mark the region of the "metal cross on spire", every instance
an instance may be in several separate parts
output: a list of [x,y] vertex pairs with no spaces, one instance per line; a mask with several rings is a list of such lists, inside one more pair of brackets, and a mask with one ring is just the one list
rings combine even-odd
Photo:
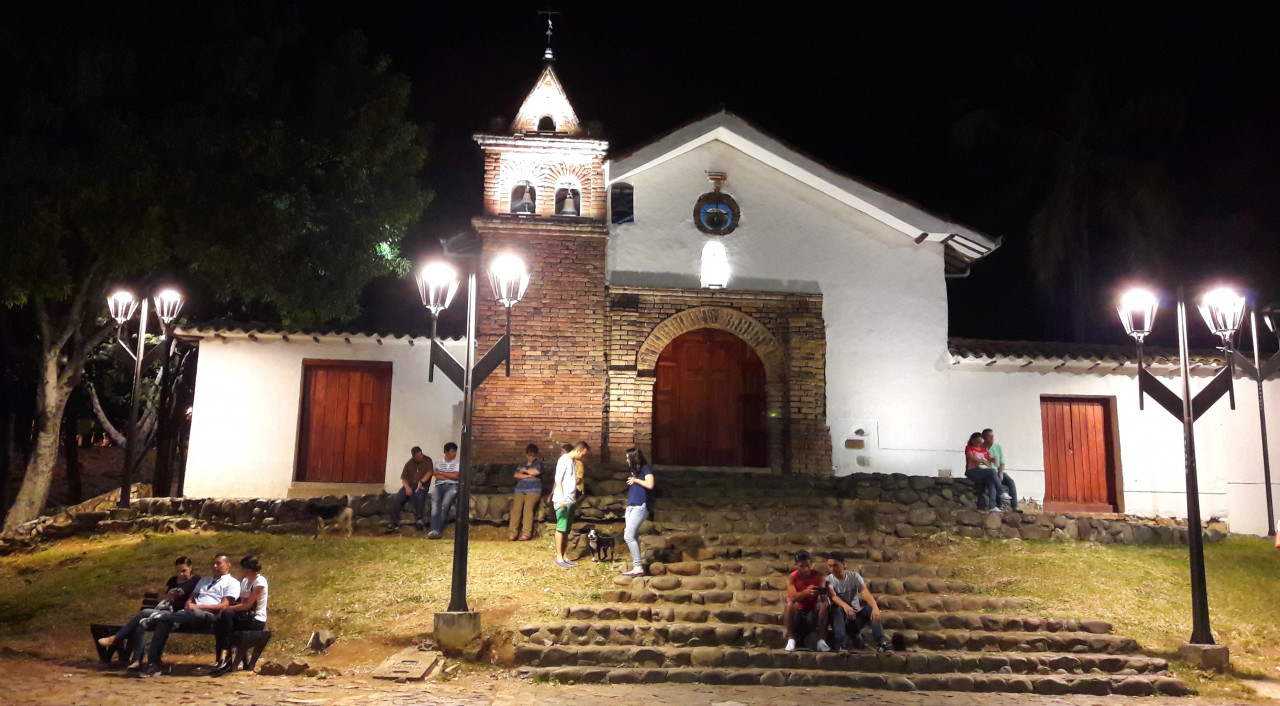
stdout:
[[546,32],[547,40],[547,45],[544,54],[544,61],[554,61],[551,45],[553,30],[552,17],[563,13],[548,9],[546,10],[539,10],[538,15],[547,15],[547,28]]

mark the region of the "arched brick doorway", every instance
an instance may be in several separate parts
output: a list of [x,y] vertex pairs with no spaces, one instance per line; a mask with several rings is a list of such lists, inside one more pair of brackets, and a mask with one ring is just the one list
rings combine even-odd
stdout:
[[769,463],[766,426],[767,400],[765,367],[752,346],[734,334],[715,328],[701,328],[681,334],[669,342],[658,357],[655,367],[656,378],[653,396],[653,460],[656,464],[693,466],[767,467]]

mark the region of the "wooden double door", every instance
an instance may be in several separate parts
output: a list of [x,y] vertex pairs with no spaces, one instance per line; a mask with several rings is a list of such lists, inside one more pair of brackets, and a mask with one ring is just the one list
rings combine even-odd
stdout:
[[1102,512],[1122,512],[1119,487],[1118,455],[1112,398],[1041,397],[1042,430],[1045,470],[1045,509],[1053,511]]
[[714,329],[699,329],[682,334],[670,342],[657,361],[653,406],[653,461],[657,464],[691,466],[762,467],[768,465],[765,425],[766,409],[765,373],[760,359],[746,342],[730,333]]
[[305,360],[304,364],[299,446],[296,480],[310,482],[381,483],[385,481],[391,390],[391,362]]

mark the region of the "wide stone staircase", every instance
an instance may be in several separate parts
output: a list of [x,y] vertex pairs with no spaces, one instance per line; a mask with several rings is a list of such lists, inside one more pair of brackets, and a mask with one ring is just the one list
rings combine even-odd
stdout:
[[[523,675],[562,682],[652,683],[667,682],[746,685],[863,687],[898,690],[939,690],[1051,694],[1182,695],[1190,691],[1170,674],[1165,659],[1144,655],[1136,641],[1114,634],[1111,624],[1101,620],[1048,618],[1028,613],[1025,599],[979,595],[972,586],[927,563],[913,540],[901,538],[884,524],[912,508],[869,504],[831,491],[831,486],[804,477],[710,473],[672,473],[659,476],[664,495],[654,502],[654,522],[646,524],[642,541],[649,575],[640,578],[616,577],[598,604],[565,606],[559,620],[521,626],[514,655]],[[850,568],[863,574],[877,599],[894,651],[817,652],[809,649],[785,653],[782,611],[794,551],[810,549],[820,569],[829,551],[843,552]],[[619,536],[618,552],[627,554]]]

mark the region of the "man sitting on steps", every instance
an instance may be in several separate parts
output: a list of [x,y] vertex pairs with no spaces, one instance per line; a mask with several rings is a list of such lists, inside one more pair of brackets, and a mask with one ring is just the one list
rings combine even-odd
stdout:
[[[844,556],[839,552],[831,552],[828,556],[827,565],[830,572],[826,578],[826,583],[831,592],[831,623],[835,636],[836,647],[843,651],[855,646],[861,647],[860,631],[870,624],[877,651],[884,652],[891,651],[883,629],[880,611],[864,580],[858,572],[846,571]],[[852,630],[847,629],[852,624]]]
[[789,652],[796,650],[796,642],[813,630],[819,637],[816,646],[819,651],[826,652],[831,650],[824,639],[828,624],[828,604],[825,599],[828,592],[823,575],[813,570],[812,559],[808,551],[800,549],[795,556],[795,571],[790,574],[787,581],[787,602],[784,614],[784,624],[788,640],[784,649]]

